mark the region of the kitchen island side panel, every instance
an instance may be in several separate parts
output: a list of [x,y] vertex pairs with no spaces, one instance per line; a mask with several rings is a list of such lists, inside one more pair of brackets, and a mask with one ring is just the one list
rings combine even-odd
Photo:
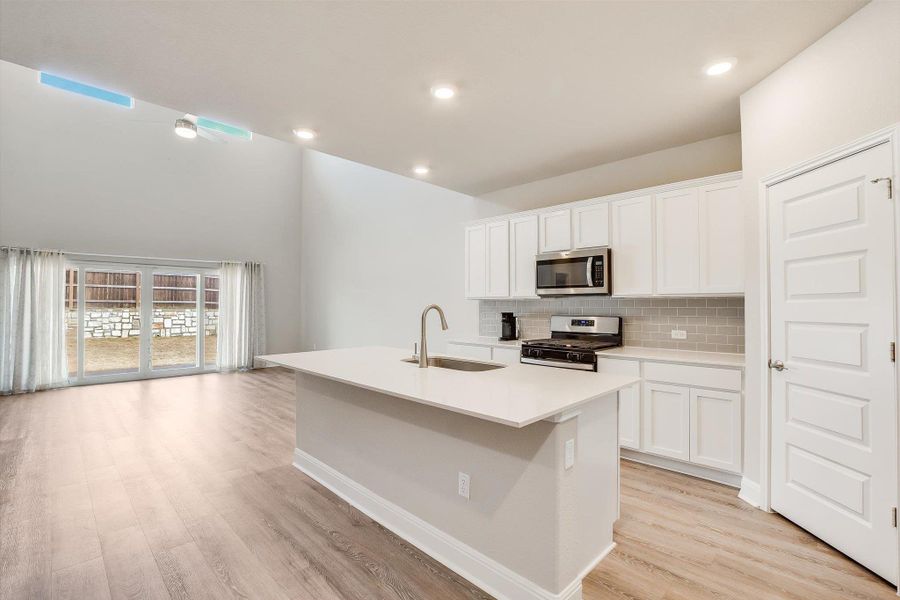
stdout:
[[[560,565],[564,553],[569,562],[612,542],[610,510],[587,511],[583,501],[561,499],[561,493],[573,494],[580,478],[595,479],[594,485],[605,487],[607,497],[600,505],[617,503],[617,451],[604,457],[581,457],[576,469],[564,470],[564,440],[576,437],[581,417],[560,423],[539,422],[523,428],[513,428],[307,374],[297,373],[297,448],[364,487],[554,594],[572,582],[562,576],[581,569],[583,565]],[[472,481],[468,501],[457,494],[458,472],[468,473]],[[616,433],[614,419],[606,419],[607,434],[614,442]],[[584,525],[582,530],[562,529],[561,523],[577,521]],[[609,404],[615,414],[615,394],[592,402]]]

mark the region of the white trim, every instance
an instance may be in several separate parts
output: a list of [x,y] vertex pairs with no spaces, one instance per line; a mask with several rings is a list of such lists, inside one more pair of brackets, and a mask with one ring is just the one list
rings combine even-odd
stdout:
[[[694,179],[676,182],[645,188],[563,203],[530,210],[503,214],[467,222],[465,226],[484,224],[506,218],[515,218],[542,213],[554,210],[569,209],[600,202],[608,202],[640,196],[657,194],[689,187],[701,186],[731,181],[740,180],[742,176],[741,170]],[[723,294],[708,294],[712,296],[720,296]]]
[[740,474],[732,473],[704,466],[633,450],[621,446],[620,451],[621,458],[630,461],[676,472],[736,488],[740,487],[742,478]]
[[582,580],[615,546],[615,542],[609,545],[568,585],[559,594],[548,591],[508,568],[402,508],[378,495],[302,450],[295,448],[293,466],[310,477],[377,522],[483,590],[501,600],[582,600]]
[[742,477],[738,498],[756,508],[760,508],[760,487],[758,483],[749,479],[746,477]]
[[[771,329],[769,277],[769,239],[768,188],[776,184],[884,143],[891,143],[893,147],[895,198],[897,193],[897,180],[900,175],[900,124],[895,124],[846,144],[819,154],[809,159],[761,178],[758,184],[758,204],[760,208],[760,217],[758,225],[760,294],[760,352],[757,365],[760,370],[760,446],[759,509],[771,511],[771,377],[767,363],[770,353],[769,337]],[[900,217],[895,209],[896,227],[900,227]],[[895,258],[900,264],[900,250],[896,250]],[[900,415],[898,415],[898,427],[900,427]]]

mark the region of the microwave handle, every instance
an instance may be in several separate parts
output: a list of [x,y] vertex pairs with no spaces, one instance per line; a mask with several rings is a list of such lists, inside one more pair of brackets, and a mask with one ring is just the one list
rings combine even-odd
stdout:
[[592,270],[594,259],[594,257],[588,257],[586,264],[586,279],[588,287],[594,287],[593,274]]

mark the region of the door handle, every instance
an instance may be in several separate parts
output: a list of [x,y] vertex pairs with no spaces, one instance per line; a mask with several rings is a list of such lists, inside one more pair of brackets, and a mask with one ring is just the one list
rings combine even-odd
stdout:
[[776,370],[780,372],[788,369],[784,365],[784,363],[780,360],[774,360],[774,361],[770,359],[768,362],[768,368]]

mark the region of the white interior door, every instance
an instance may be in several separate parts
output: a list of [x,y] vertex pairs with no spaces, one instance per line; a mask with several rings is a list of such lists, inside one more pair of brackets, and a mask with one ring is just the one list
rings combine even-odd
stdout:
[[784,370],[771,370],[772,408],[772,508],[896,585],[898,575],[897,532],[891,519],[897,496],[897,425],[894,364],[890,350],[895,338],[894,200],[889,200],[887,182],[871,180],[891,176],[891,145],[883,144],[772,186],[768,189],[771,293],[771,359],[783,362]]

